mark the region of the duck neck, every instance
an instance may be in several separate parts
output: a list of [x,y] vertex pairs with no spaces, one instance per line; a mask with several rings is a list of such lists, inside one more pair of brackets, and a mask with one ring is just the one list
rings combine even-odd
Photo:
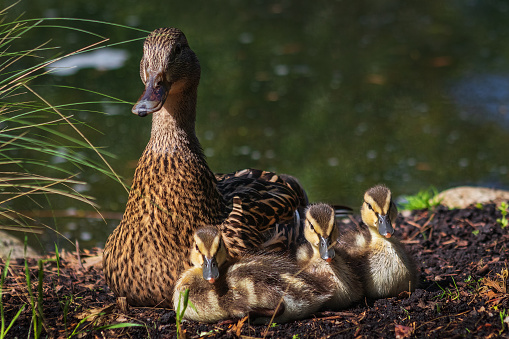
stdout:
[[151,138],[148,145],[151,146],[154,152],[170,152],[179,150],[186,153],[189,152],[199,156],[204,159],[199,141],[196,136],[195,129],[197,94],[197,89],[192,87],[178,92],[172,91],[169,93],[164,105],[159,111],[153,113],[152,122]]
[[192,86],[179,91],[173,89],[169,94],[163,107],[153,114],[151,137],[138,166],[132,188],[146,189],[153,199],[163,204],[162,208],[166,209],[173,220],[170,224],[178,224],[184,229],[192,230],[204,224],[219,224],[224,218],[225,208],[223,199],[216,187],[217,182],[205,159],[202,149],[195,132],[196,103],[197,93],[196,87]]

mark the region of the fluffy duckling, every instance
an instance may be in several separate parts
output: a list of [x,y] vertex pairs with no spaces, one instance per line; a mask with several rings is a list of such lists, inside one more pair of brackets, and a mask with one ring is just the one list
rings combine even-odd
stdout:
[[326,303],[326,307],[334,310],[345,308],[362,298],[363,294],[363,290],[359,278],[350,266],[345,260],[344,255],[337,247],[338,229],[335,220],[335,210],[327,204],[320,203],[311,205],[306,209],[304,225],[304,235],[307,242],[300,246],[297,251],[297,261],[304,271],[320,279],[322,283],[326,283],[329,289],[333,294],[332,298]]
[[403,291],[415,291],[418,279],[416,267],[412,259],[398,239],[392,237],[394,230],[392,222],[396,219],[398,213],[396,205],[392,200],[391,190],[382,185],[378,185],[367,190],[364,195],[364,200],[361,210],[362,219],[368,230],[365,234],[356,234],[352,240],[346,242],[350,245],[346,248],[353,257],[363,256],[362,261],[364,265],[363,276],[364,287],[366,296],[372,298],[380,298],[396,296]]
[[215,322],[229,318],[230,314],[228,310],[233,301],[233,296],[232,292],[228,290],[225,278],[225,273],[227,269],[226,260],[227,255],[222,241],[218,235],[218,230],[213,227],[204,227],[196,231],[194,235],[194,243],[190,253],[190,260],[193,266],[182,273],[175,286],[173,297],[174,309],[177,310],[179,304],[184,304],[182,299],[184,291],[189,288],[189,299],[196,308],[188,307],[185,312],[184,318],[191,320],[207,322]]
[[248,314],[254,318],[255,323],[265,322],[274,316],[274,321],[280,323],[303,318],[318,310],[331,296],[327,286],[309,274],[299,271],[297,264],[287,256],[271,253],[250,254],[238,259],[232,259],[227,256],[220,231],[216,227],[208,226],[197,230],[194,237],[195,243],[191,253],[191,260],[194,266],[185,271],[177,282],[174,292],[174,305],[176,309],[183,292],[189,287],[189,300],[195,305],[197,312],[191,308],[187,308],[183,318],[205,322],[214,322],[230,318],[241,318]]

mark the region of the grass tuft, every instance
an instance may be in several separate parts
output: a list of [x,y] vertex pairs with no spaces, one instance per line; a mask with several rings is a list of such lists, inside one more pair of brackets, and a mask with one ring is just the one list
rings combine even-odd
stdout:
[[443,199],[438,199],[438,192],[435,187],[431,187],[420,191],[415,195],[405,196],[404,198],[404,202],[400,203],[400,207],[404,210],[411,210],[432,209],[439,205]]
[[502,202],[498,208],[501,213],[501,218],[498,218],[497,221],[500,225],[503,228],[507,227],[508,223],[509,225],[509,220],[507,219],[507,215],[509,211],[509,207],[508,203],[504,201],[505,202]]
[[4,268],[1,273],[0,282],[0,319],[1,323],[0,332],[0,339],[7,338],[7,334],[14,324],[19,317],[21,313],[25,308],[26,304],[22,305],[15,315],[11,320],[8,325],[6,319],[5,319],[3,299],[3,288],[6,276],[7,276],[10,260],[10,252],[5,262]]
[[[95,102],[84,102],[61,104],[53,104],[50,99],[45,98],[32,87],[33,80],[46,76],[49,72],[47,66],[68,56],[108,46],[107,39],[92,32],[73,27],[71,25],[84,20],[65,18],[24,19],[18,18],[8,20],[8,12],[16,3],[0,10],[0,214],[0,218],[8,220],[0,228],[25,232],[36,225],[48,228],[63,237],[55,226],[51,227],[21,212],[21,208],[33,212],[37,210],[52,210],[54,206],[61,205],[62,200],[73,200],[99,213],[93,197],[80,192],[77,187],[86,187],[87,183],[77,179],[85,171],[92,170],[119,183],[128,191],[128,188],[106,160],[111,154],[93,145],[87,138],[83,129],[93,129],[75,118],[74,112],[81,112],[92,104],[102,105],[106,102],[122,104],[126,101],[89,90],[62,86],[66,90],[85,91],[97,95],[100,99]],[[40,56],[59,47],[50,46],[48,41],[28,49],[23,43],[25,34],[38,29],[49,26],[60,29],[77,31],[99,40],[75,51],[52,58],[47,58]],[[72,24],[67,26],[55,22]],[[54,87],[57,92],[62,87]],[[99,24],[108,24],[91,20]]]
[[506,308],[502,310],[500,310],[499,315],[501,322],[501,329],[499,332],[500,335],[505,329],[505,323],[508,323],[508,327],[509,325],[509,313]]
[[198,313],[197,309],[195,307],[189,299],[189,288],[187,288],[184,292],[180,292],[179,296],[179,300],[177,305],[177,309],[175,310],[176,314],[177,339],[178,338],[184,338],[185,336],[184,332],[182,332],[181,324],[184,318],[185,312],[188,306],[192,308]]
[[452,301],[459,299],[460,295],[459,290],[456,283],[454,279],[454,277],[452,277],[454,288],[443,288],[440,284],[436,283],[442,291],[443,292],[439,295],[435,297],[440,300],[444,299],[448,299]]

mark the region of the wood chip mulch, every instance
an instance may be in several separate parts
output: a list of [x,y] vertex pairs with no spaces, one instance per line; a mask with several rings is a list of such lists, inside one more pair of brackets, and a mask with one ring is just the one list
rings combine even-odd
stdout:
[[[502,215],[494,204],[487,204],[481,209],[473,207],[453,210],[440,206],[434,210],[413,211],[407,218],[397,217],[396,231],[420,266],[420,286],[413,294],[403,293],[398,297],[375,300],[367,300],[341,312],[323,312],[305,320],[269,326],[252,325],[245,319],[215,324],[184,322],[182,326],[187,337],[268,338],[420,338],[424,337],[443,338],[465,337],[470,338],[509,338],[509,304],[508,267],[509,227],[503,229],[497,220]],[[105,283],[101,268],[101,250],[81,250],[79,257],[74,253],[62,253],[59,266],[54,260],[43,263],[42,308],[37,304],[38,288],[38,262],[34,259],[28,259],[32,292],[34,296],[34,307],[43,313],[41,338],[176,338],[175,311],[151,308],[132,308],[125,315],[116,308],[114,298]],[[34,325],[30,294],[27,288],[24,259],[10,261],[2,292],[2,302],[6,327],[10,323],[22,306],[26,305],[9,330],[7,338],[34,338]],[[142,326],[108,329],[109,324],[135,323]],[[5,261],[0,260],[0,269],[4,271]]]

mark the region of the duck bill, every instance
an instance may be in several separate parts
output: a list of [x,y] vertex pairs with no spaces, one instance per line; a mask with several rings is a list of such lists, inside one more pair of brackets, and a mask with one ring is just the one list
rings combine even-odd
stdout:
[[394,229],[388,216],[389,215],[379,215],[378,220],[378,230],[380,235],[386,238],[390,238],[393,234],[394,233]]
[[334,248],[331,246],[329,238],[325,238],[321,236],[320,237],[319,252],[322,259],[327,261],[328,262],[332,261],[333,257],[334,259],[335,253]]
[[214,257],[210,258],[204,257],[204,262],[202,268],[203,274],[203,278],[210,283],[214,283],[217,280],[219,276],[219,272],[217,263],[215,258]]
[[143,117],[151,113],[153,113],[161,109],[167,97],[170,86],[165,80],[161,81],[162,76],[157,74],[150,74],[148,79],[146,83],[145,89],[143,93],[137,102],[132,108],[132,112],[138,116]]

